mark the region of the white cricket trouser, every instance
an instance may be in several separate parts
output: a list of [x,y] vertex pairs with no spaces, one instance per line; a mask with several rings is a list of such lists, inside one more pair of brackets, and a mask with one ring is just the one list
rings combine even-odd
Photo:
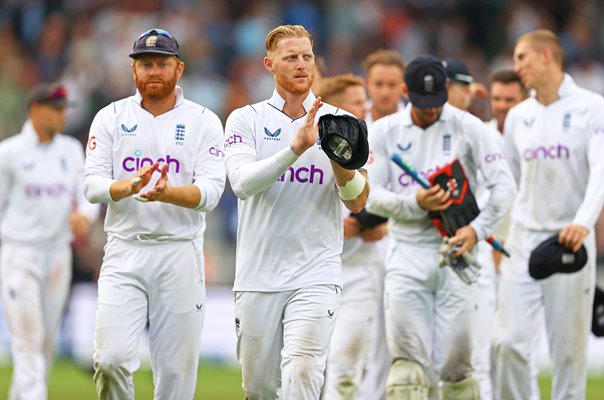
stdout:
[[[359,399],[368,400],[385,400],[386,384],[392,361],[388,347],[386,336],[384,306],[384,296],[385,266],[383,264],[373,270],[375,276],[374,278],[378,293],[377,294],[378,308],[372,323],[371,341],[369,353],[369,357],[367,361],[365,374],[362,379],[361,384]],[[382,249],[387,252],[387,246]]]
[[529,399],[531,391],[531,356],[537,344],[540,333],[540,313],[544,314],[551,359],[553,366],[552,400],[584,399],[587,375],[587,344],[591,325],[595,278],[595,240],[593,232],[583,241],[588,253],[588,264],[580,271],[570,274],[556,274],[539,281],[532,279],[528,272],[528,260],[532,249],[556,232],[534,232],[512,226],[507,245],[512,258],[502,261],[497,316],[495,330],[496,384],[496,400]]
[[71,249],[68,245],[55,248],[44,248],[37,245],[29,245],[5,240],[0,247],[0,288],[6,319],[11,335],[11,348],[13,364],[13,375],[8,400],[45,400],[47,396],[47,381],[50,371],[56,334],[68,293],[71,276],[71,264],[72,256]]
[[105,247],[105,253],[98,283],[98,297],[93,358],[95,371],[94,379],[99,399],[125,400],[134,398],[132,374],[139,367],[138,344],[142,333],[148,322],[150,356],[155,388],[154,399],[193,399],[197,376],[200,342],[206,299],[204,283],[203,255],[201,243],[189,241],[123,241],[112,237]]
[[329,344],[339,311],[340,287],[335,285],[315,285],[299,289],[281,292],[235,292],[235,307],[237,338],[237,356],[242,369],[242,386],[247,400],[273,400],[277,398],[278,389],[282,388],[280,398],[287,400],[293,399],[318,400],[323,382]]
[[436,246],[424,247],[402,243],[394,240],[390,243],[392,247],[386,262],[385,298],[384,300],[388,346],[393,360],[402,359],[414,361],[420,364],[432,386],[436,386],[438,381],[453,382],[460,381],[472,375],[471,354],[473,345],[472,340],[472,327],[478,295],[476,285],[468,285],[457,276],[450,267],[438,267],[439,257]]
[[474,377],[478,380],[480,387],[480,396],[482,400],[493,400],[491,371],[493,331],[495,317],[496,287],[493,255],[492,254],[492,247],[485,241],[480,241],[477,245],[477,260],[481,266],[481,275],[477,283],[478,296],[477,308],[474,323],[474,346],[472,354],[472,362],[474,369]]
[[363,372],[366,367],[373,326],[373,321],[379,308],[377,289],[375,285],[373,269],[382,268],[377,265],[364,266],[352,265],[343,265],[343,288],[340,303],[339,312],[329,347],[329,354],[327,362],[326,377],[323,399],[328,400],[342,399],[342,389],[347,393],[355,394],[353,398],[359,398],[359,386]]

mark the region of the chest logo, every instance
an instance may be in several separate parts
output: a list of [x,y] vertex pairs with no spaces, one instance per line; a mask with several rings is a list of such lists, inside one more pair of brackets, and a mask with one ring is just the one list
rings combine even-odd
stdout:
[[447,134],[449,133],[445,134],[444,134],[442,138],[442,149],[443,153],[450,153],[451,151],[451,134]]
[[281,128],[276,129],[274,132],[272,132],[267,128],[265,126],[264,130],[265,134],[265,140],[269,140],[280,141],[280,139],[279,137],[281,133]]
[[563,117],[563,122],[562,126],[564,131],[566,131],[570,128],[571,124],[571,113],[565,113]]
[[531,128],[533,125],[535,121],[535,119],[533,118],[529,119],[524,119],[523,121],[525,126],[529,128]]
[[176,126],[175,137],[176,145],[182,145],[184,144],[185,136],[185,125],[183,124],[177,124]]
[[400,151],[405,152],[409,151],[411,149],[412,145],[412,144],[410,141],[406,146],[402,146],[402,145],[397,143],[397,146]]
[[122,136],[136,136],[135,132],[138,126],[137,124],[134,125],[130,128],[128,128],[124,123],[123,125],[122,123],[121,128],[123,132]]

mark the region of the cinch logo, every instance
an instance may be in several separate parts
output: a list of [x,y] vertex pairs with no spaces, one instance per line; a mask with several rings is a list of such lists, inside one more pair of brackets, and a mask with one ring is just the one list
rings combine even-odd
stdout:
[[[411,186],[418,185],[418,184],[411,176],[406,173],[402,173],[399,177],[398,180],[399,184],[403,187],[407,187]],[[419,175],[424,179],[422,180],[428,181],[429,176],[439,169],[441,168],[437,166],[435,167],[426,171],[419,171]]]
[[234,144],[243,142],[242,136],[241,136],[237,134],[234,134],[225,139],[225,147]]
[[523,159],[528,162],[538,160],[546,160],[565,159],[569,159],[570,155],[570,151],[569,148],[561,144],[553,145],[548,147],[542,146],[528,148],[524,150],[523,155]]
[[485,162],[490,163],[496,161],[503,160],[504,158],[503,154],[499,153],[495,153],[491,154],[487,154],[485,157]]
[[211,147],[209,150],[209,154],[212,154],[210,155],[214,156],[221,158],[224,158],[224,152],[221,150],[214,148],[216,147]]
[[43,197],[56,198],[60,197],[67,194],[67,190],[66,186],[62,183],[58,184],[46,185],[28,185],[24,187],[25,195],[27,198],[34,199],[38,199]]
[[[123,169],[128,172],[132,172],[137,171],[141,168],[147,165],[153,165],[155,161],[150,158],[142,156],[142,150],[135,150],[134,155],[136,157],[127,157],[123,159],[122,165]],[[158,158],[156,161],[160,163],[166,163],[168,166],[168,172],[171,172],[171,167],[175,168],[172,172],[179,173],[180,167],[180,163],[177,159],[173,158],[169,155],[164,158]]]
[[288,170],[277,180],[282,182],[284,181],[304,183],[310,183],[312,184],[316,182],[320,185],[323,185],[324,172],[313,164],[311,164],[310,168],[304,167],[300,167],[296,169],[289,167]]

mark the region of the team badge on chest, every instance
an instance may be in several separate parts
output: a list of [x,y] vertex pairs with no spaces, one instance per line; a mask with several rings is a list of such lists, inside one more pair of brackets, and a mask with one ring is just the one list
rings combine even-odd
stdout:
[[451,152],[451,134],[450,134],[447,133],[442,136],[442,150],[445,155],[449,155]]
[[183,124],[177,124],[176,127],[175,135],[175,139],[176,145],[182,145],[184,144],[185,136],[185,125]]

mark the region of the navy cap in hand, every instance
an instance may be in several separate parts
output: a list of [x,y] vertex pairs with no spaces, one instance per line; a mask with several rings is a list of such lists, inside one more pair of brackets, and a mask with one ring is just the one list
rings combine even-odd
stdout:
[[407,65],[404,77],[408,90],[409,99],[413,106],[420,108],[433,108],[442,107],[447,100],[448,94],[446,84],[447,79],[444,65],[441,61],[432,56],[417,56]]
[[581,270],[587,262],[588,258],[586,248],[582,245],[579,251],[575,253],[565,247],[558,242],[558,233],[544,241],[531,252],[529,260],[529,275],[535,279],[544,279],[556,273],[572,273]]
[[175,37],[169,32],[159,28],[155,28],[145,32],[138,37],[133,46],[133,52],[128,56],[134,58],[144,54],[151,54],[172,55],[180,58],[179,45]]

